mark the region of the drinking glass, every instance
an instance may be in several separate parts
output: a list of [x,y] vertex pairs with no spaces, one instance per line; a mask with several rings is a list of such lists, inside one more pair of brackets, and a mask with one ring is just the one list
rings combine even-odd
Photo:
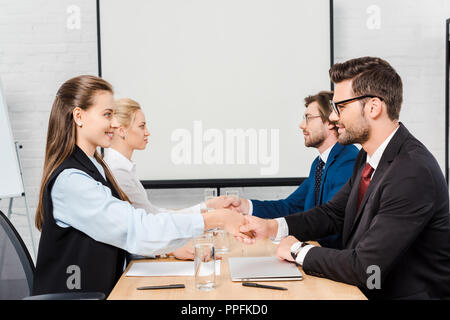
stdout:
[[229,252],[229,242],[228,233],[226,230],[219,228],[214,228],[216,229],[208,230],[208,233],[211,233],[213,240],[214,245],[215,253],[220,254],[224,254]]
[[197,289],[204,291],[209,291],[215,289],[215,251],[213,238],[212,233],[208,232],[204,234],[195,238],[194,241],[194,250],[195,252],[194,257],[195,279],[195,285]]

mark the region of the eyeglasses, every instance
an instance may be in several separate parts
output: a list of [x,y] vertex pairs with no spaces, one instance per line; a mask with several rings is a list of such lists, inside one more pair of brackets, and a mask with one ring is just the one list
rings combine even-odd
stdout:
[[309,115],[303,115],[303,120],[307,121],[306,122],[307,125],[311,119],[322,117],[320,115],[316,116],[314,116],[307,114]]
[[331,100],[329,101],[332,109],[339,117],[340,113],[340,109],[342,109],[345,105],[355,101],[360,100],[366,98],[377,98],[383,101],[383,98],[379,97],[380,96],[368,95],[362,95],[364,96],[360,96],[345,100],[343,100],[338,102],[334,102]]

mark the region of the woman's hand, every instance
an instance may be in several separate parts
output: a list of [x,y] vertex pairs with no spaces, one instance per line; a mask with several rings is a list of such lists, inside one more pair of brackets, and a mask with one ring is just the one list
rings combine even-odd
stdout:
[[245,217],[241,214],[233,210],[227,209],[220,209],[212,211],[203,214],[204,219],[205,223],[205,230],[216,228],[221,228],[225,230],[235,237],[239,237],[245,239],[249,239],[253,237],[251,233],[244,233],[240,231],[240,227],[244,225],[246,221]]
[[176,259],[183,260],[194,260],[194,248],[192,244],[190,243],[189,243],[184,246],[176,250],[171,253]]

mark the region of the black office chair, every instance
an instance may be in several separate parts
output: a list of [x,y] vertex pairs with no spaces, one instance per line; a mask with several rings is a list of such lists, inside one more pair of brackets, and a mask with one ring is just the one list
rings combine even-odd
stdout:
[[105,300],[105,294],[100,292],[87,293],[83,292],[47,294],[34,296],[30,296],[32,292],[35,267],[30,255],[23,241],[18,233],[7,217],[0,211],[0,300],[15,300],[19,299],[34,300]]

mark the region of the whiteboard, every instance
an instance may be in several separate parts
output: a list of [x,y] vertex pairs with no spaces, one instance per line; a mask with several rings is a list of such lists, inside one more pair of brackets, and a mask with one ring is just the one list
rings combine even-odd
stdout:
[[15,145],[10,124],[6,102],[0,80],[0,198],[4,198],[21,196],[24,191]]
[[328,73],[330,65],[330,1],[288,0],[152,0],[100,1],[101,70],[103,78],[114,86],[116,97],[129,97],[138,101],[143,108],[151,136],[146,151],[135,151],[133,158],[137,165],[137,175],[142,180],[152,180],[252,178],[267,178],[308,177],[311,163],[318,154],[316,148],[305,148],[303,136],[299,127],[305,108],[303,99],[307,96],[331,88]]

